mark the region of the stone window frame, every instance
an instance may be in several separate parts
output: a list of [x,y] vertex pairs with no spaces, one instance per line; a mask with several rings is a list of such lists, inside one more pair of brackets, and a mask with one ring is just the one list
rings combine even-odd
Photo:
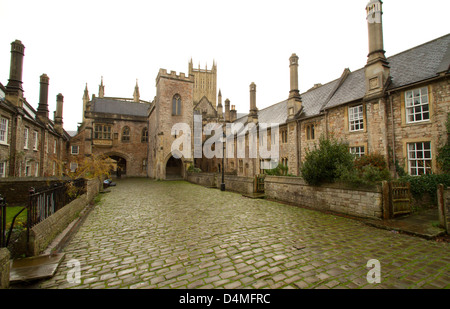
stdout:
[[25,168],[24,172],[26,177],[31,176],[31,162],[30,160],[26,160],[25,163]]
[[310,123],[305,125],[305,135],[307,140],[315,140],[315,123]]
[[4,145],[8,145],[9,124],[9,118],[8,118],[1,116],[0,119],[0,144]]
[[141,142],[148,142],[148,129],[149,128],[145,127],[142,129],[141,138]]
[[[71,145],[71,155],[78,155],[79,153],[79,145]],[[73,150],[76,149],[76,152]]]
[[180,95],[177,92],[172,98],[172,116],[180,116],[182,111],[182,107],[181,104],[182,100]]
[[[112,140],[111,136],[112,126],[108,124],[99,123],[95,123],[97,124],[94,124],[94,139]],[[100,130],[97,129],[101,128],[100,129]]]
[[[364,104],[360,103],[362,104],[359,104],[348,106],[348,128],[349,132],[355,132],[364,131],[366,126],[365,125],[365,121]],[[361,109],[356,112],[355,116],[354,110],[356,109]]]
[[286,144],[288,141],[288,131],[287,127],[283,127],[285,128],[280,128],[281,142],[282,144]]
[[2,161],[1,163],[0,161],[0,178],[5,178],[6,176],[6,168],[7,166],[6,161]]
[[131,138],[131,131],[130,127],[126,126],[122,128],[122,132],[121,139],[122,142],[130,142]]
[[24,127],[24,149],[28,149],[29,137],[29,129],[28,127]]
[[35,177],[39,177],[39,163],[37,162],[35,162]]
[[349,152],[353,154],[357,157],[361,157],[366,155],[367,154],[366,149],[367,149],[366,145],[350,145],[349,148]]
[[[406,124],[412,124],[417,123],[428,122],[431,120],[431,116],[430,91],[427,86],[422,86],[424,87],[419,87],[409,90],[404,91],[403,96],[404,101],[405,121]],[[421,119],[417,120],[419,114]],[[413,118],[411,121],[411,115]]]
[[34,130],[33,132],[33,136],[34,140],[33,149],[34,151],[38,151],[38,137],[39,135],[37,130]]
[[[404,141],[404,151],[406,155],[406,167],[409,175],[414,176],[418,176],[426,174],[430,174],[434,172],[435,166],[435,160],[433,160],[433,153],[435,153],[434,148],[434,144],[431,140],[427,139],[418,139],[416,140],[408,140]],[[411,149],[410,145],[416,145],[416,149]],[[417,149],[417,144],[421,144],[421,149]],[[425,143],[428,144],[428,148],[425,148]],[[411,173],[414,168],[416,171],[415,173]],[[412,157],[411,153],[414,153],[414,157]],[[412,162],[415,162],[414,166],[412,166]],[[427,151],[430,155],[426,156]],[[420,152],[420,156],[418,155]]]

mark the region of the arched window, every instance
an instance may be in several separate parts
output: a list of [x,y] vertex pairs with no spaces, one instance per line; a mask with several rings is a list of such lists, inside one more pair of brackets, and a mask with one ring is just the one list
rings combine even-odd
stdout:
[[148,129],[146,128],[145,127],[142,131],[141,142],[148,142]]
[[181,115],[181,99],[180,95],[176,94],[177,95],[174,95],[172,102],[172,115]]
[[125,126],[122,131],[122,140],[123,142],[127,142],[130,141],[130,128],[127,126]]

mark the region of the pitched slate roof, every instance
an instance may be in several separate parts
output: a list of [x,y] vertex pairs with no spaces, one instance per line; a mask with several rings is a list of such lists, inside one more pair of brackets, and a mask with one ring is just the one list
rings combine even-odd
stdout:
[[[390,74],[392,78],[392,82],[388,89],[393,89],[411,84],[432,78],[443,72],[449,72],[450,68],[450,34],[441,37],[387,58],[390,68]],[[324,85],[309,90],[301,94],[303,110],[301,117],[308,117],[317,115],[323,110],[354,101],[363,99],[365,92],[365,70],[362,68],[352,72],[344,73],[341,77]],[[258,111],[258,121],[269,123],[285,123],[287,118],[287,100]],[[245,123],[247,122],[247,115],[234,121]]]
[[110,98],[95,98],[91,104],[91,109],[93,112],[100,113],[117,114],[135,116],[142,116],[146,117],[150,106],[150,104],[133,102]]

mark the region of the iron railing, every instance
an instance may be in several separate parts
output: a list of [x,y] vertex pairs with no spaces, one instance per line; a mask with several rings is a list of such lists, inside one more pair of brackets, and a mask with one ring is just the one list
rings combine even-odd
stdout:
[[0,248],[2,247],[6,247],[6,201],[0,194]]
[[69,181],[61,184],[55,184],[51,187],[38,190],[30,188],[29,202],[27,216],[27,227],[29,231],[34,226],[47,218],[62,208],[73,200],[78,196],[86,192],[86,183],[85,179],[78,179],[73,181]]
[[41,222],[68,204],[73,200],[86,192],[86,183],[85,179],[79,179],[72,181],[68,181],[63,183],[55,184],[53,186],[36,189],[32,187],[29,190],[29,202],[27,206],[22,208],[12,219],[8,233],[6,231],[6,201],[0,194],[0,247],[7,247],[10,239],[16,218],[25,210],[27,210],[27,243],[29,240],[29,232],[32,227]]

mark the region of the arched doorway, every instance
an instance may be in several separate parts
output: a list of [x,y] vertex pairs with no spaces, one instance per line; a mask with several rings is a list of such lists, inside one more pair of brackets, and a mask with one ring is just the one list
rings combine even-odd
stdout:
[[108,157],[112,159],[114,163],[112,166],[113,166],[113,170],[111,172],[112,175],[114,175],[119,178],[126,175],[127,171],[127,163],[126,159],[120,156],[115,155],[111,155]]
[[172,156],[168,159],[168,160],[166,164],[166,175],[165,179],[182,179],[183,177],[182,170],[183,164],[181,159],[177,159]]

